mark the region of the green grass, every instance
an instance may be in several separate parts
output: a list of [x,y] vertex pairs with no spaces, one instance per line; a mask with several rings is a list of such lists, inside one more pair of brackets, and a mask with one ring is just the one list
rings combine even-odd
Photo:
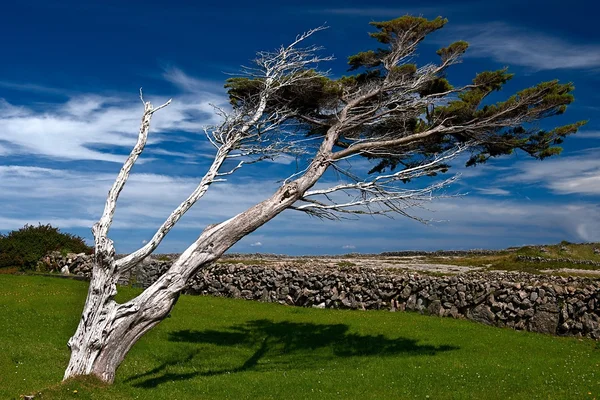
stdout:
[[[332,399],[589,399],[600,397],[600,347],[591,340],[560,338],[489,327],[465,321],[424,316],[408,313],[345,311],[308,309],[222,298],[182,296],[171,316],[138,342],[118,371],[115,384],[106,388],[89,378],[59,384],[69,355],[65,343],[75,329],[86,291],[85,282],[34,276],[0,276],[0,399],[18,399],[20,394],[43,393],[35,398],[48,400],[69,399],[119,400],[132,399]],[[135,289],[122,289],[121,299],[136,295]]]
[[337,262],[336,265],[338,268],[343,269],[350,268],[356,266],[357,264],[353,262],[347,261],[344,260],[344,261]]

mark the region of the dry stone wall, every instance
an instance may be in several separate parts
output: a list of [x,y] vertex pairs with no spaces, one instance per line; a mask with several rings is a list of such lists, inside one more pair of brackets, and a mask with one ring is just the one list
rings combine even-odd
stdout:
[[[343,268],[303,268],[295,266],[247,266],[240,264],[215,264],[201,270],[189,284],[187,293],[230,297],[308,307],[368,310],[377,309],[396,311],[412,311],[444,317],[463,318],[490,325],[559,335],[580,336],[600,339],[600,279],[547,276],[522,273],[484,273],[476,272],[452,276],[432,276],[396,271],[355,267]],[[170,265],[170,257],[148,258],[135,268],[131,276],[123,277],[123,282],[143,287],[150,286]],[[90,270],[89,256],[79,255],[67,256],[54,263],[59,271],[66,266],[71,272],[81,276],[89,276]]]

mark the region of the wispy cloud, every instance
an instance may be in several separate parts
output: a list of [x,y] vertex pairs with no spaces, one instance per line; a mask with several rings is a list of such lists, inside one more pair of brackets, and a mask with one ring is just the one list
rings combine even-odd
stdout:
[[10,153],[10,149],[9,148],[5,146],[0,143],[0,156],[4,156],[9,154]]
[[[16,154],[42,156],[60,160],[93,160],[115,162],[122,162],[125,157],[112,151],[99,149],[121,149],[122,154],[126,153],[135,142],[142,111],[142,106],[137,94],[120,97],[92,94],[80,94],[70,97],[66,102],[50,104],[42,111],[29,106],[12,104],[5,99],[0,99],[0,142],[6,143],[1,150],[5,154]],[[171,105],[155,115],[152,122],[151,143],[165,139],[160,133],[173,132],[199,133],[204,126],[218,123],[219,119],[211,105],[225,102],[224,93],[211,92],[209,89],[199,92],[188,91],[176,97]],[[147,99],[159,104],[167,100],[165,96],[152,96],[148,93]],[[180,81],[195,82],[194,78],[189,77],[179,70],[176,75]]]
[[500,188],[495,187],[497,188],[481,188],[475,189],[479,192],[485,195],[505,196],[509,196],[511,193],[510,191]]
[[466,56],[485,57],[490,57],[501,63],[525,66],[537,70],[572,69],[589,69],[600,67],[600,44],[583,44],[573,43],[557,37],[519,27],[515,27],[501,22],[491,23],[450,28],[456,37],[468,41],[471,46]]
[[542,164],[538,161],[529,161],[516,164],[516,167],[519,172],[503,178],[504,182],[512,182],[536,184],[547,188],[556,193],[563,194],[600,195],[600,161],[593,150],[588,150],[579,155],[545,160]]
[[23,83],[4,81],[0,81],[0,87],[18,91],[46,94],[58,95],[66,97],[69,96],[72,92],[59,89],[46,86],[29,83]]
[[574,138],[587,139],[600,139],[600,131],[583,131],[579,132],[575,135],[573,135]]
[[[225,91],[222,83],[217,83],[213,81],[199,79],[187,74],[182,70],[176,67],[170,66],[165,68],[162,75],[165,80],[171,83],[183,91],[191,93],[201,93],[211,95],[217,93],[225,94]],[[222,100],[223,98],[218,99]]]
[[[434,211],[414,210],[418,216],[443,221],[429,225],[423,225],[409,219],[365,218],[340,222],[319,220],[293,211],[285,212],[242,241],[234,250],[247,251],[260,247],[262,251],[300,254],[333,253],[352,249],[353,243],[360,243],[360,251],[380,251],[411,248],[433,249],[444,248],[500,247],[519,244],[566,240],[577,241],[600,241],[600,208],[590,202],[574,201],[557,203],[547,202],[522,202],[510,199],[493,197],[479,197],[474,195],[461,198],[438,199],[427,206]],[[3,211],[0,220],[0,230],[16,229],[27,223],[51,223],[62,228],[90,228],[100,215],[107,191],[114,179],[114,173],[77,172],[35,167],[5,166],[0,168],[0,179],[3,189],[0,193],[0,206]],[[196,187],[199,177],[181,177],[139,173],[132,175],[120,198],[115,219],[113,238],[119,251],[130,251],[152,235],[154,231],[170,213]],[[238,184],[224,183],[213,185],[202,201],[190,210],[177,225],[162,251],[182,251],[207,224],[225,220],[262,200],[274,191],[278,185],[249,180]]]
[[[100,173],[43,168],[31,166],[0,166],[0,180],[2,187],[0,194],[0,206],[3,210],[4,225],[0,225],[0,230],[14,229],[26,222],[49,222],[55,220],[70,220],[69,227],[79,220],[83,224],[79,227],[88,227],[100,216],[106,195],[115,178],[116,173]],[[193,191],[200,180],[200,177],[180,177],[155,174],[133,173],[120,197],[115,220],[115,228],[157,228],[170,213],[177,206]],[[253,181],[237,185],[222,183],[213,185],[206,197],[202,199],[202,207],[193,208],[182,220],[178,226],[193,228],[230,217],[265,198],[265,190],[273,191],[275,186],[263,183],[259,185]]]

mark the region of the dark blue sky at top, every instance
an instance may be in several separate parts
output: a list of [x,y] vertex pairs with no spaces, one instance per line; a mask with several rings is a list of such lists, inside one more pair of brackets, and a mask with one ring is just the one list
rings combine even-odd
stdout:
[[492,2],[483,1],[391,2],[368,3],[372,16],[355,13],[329,13],[328,10],[365,8],[365,1],[242,2],[123,1],[63,1],[51,2],[23,0],[4,4],[0,20],[3,43],[3,57],[6,61],[0,67],[3,81],[30,82],[79,91],[100,90],[136,91],[142,81],[150,84],[159,67],[173,65],[208,79],[219,81],[224,79],[223,71],[235,72],[240,64],[246,63],[258,50],[271,49],[290,40],[293,35],[324,23],[330,26],[330,30],[320,33],[317,40],[339,59],[335,71],[339,73],[347,56],[373,44],[366,34],[369,21],[391,19],[395,12],[419,14],[430,18],[441,15],[450,19],[448,27],[436,34],[441,39],[452,26],[500,21],[548,33],[581,44],[598,42],[597,18],[592,1],[514,1]]
[[[599,221],[600,169],[594,149],[600,147],[600,35],[597,31],[597,13],[593,1],[457,1],[406,2],[322,1],[283,2],[45,1],[22,0],[3,4],[0,20],[3,61],[0,65],[0,167],[5,167],[1,180],[0,195],[0,232],[13,229],[26,222],[55,222],[67,230],[90,238],[88,222],[99,217],[103,201],[93,187],[105,189],[106,177],[117,173],[120,164],[93,156],[57,151],[47,153],[19,140],[19,129],[2,134],[15,115],[1,110],[28,109],[24,123],[39,117],[58,115],[52,134],[60,135],[61,123],[69,122],[62,107],[71,100],[96,96],[122,102],[114,109],[138,102],[137,91],[142,86],[147,96],[173,97],[175,101],[197,100],[207,92],[223,102],[223,81],[254,57],[256,51],[274,49],[305,30],[325,24],[330,28],[314,36],[313,43],[325,46],[324,54],[334,54],[336,60],[324,66],[335,77],[346,74],[346,56],[376,46],[367,34],[370,21],[390,19],[408,13],[432,18],[439,15],[449,18],[449,24],[424,42],[418,53],[420,62],[436,61],[435,49],[462,38],[473,45],[463,63],[452,68],[448,75],[453,84],[466,84],[477,72],[509,66],[516,76],[493,100],[501,100],[519,89],[553,78],[576,83],[576,101],[564,115],[542,123],[543,128],[584,119],[590,120],[580,136],[566,141],[563,156],[544,162],[542,167],[519,154],[467,171],[453,192],[470,192],[466,200],[456,200],[457,209],[447,200],[432,218],[444,220],[441,226],[425,227],[408,220],[368,219],[362,222],[323,223],[298,216],[282,216],[240,243],[234,250],[291,253],[335,253],[353,251],[371,252],[408,248],[443,248],[496,247],[561,240],[600,241],[600,230],[592,226]],[[203,135],[178,123],[159,133],[161,140],[151,145],[149,161],[136,166],[136,173],[191,185],[209,161]],[[138,189],[158,198],[145,205],[125,207],[123,224],[112,229],[118,251],[130,251],[147,239],[161,222],[147,216],[166,212],[185,197],[161,198],[168,189],[153,181]],[[241,185],[232,197],[255,198],[243,191],[258,187],[266,197],[276,181],[286,177],[296,166],[271,163],[245,169],[230,182]],[[202,229],[203,223],[219,221],[227,215],[210,212],[224,201],[215,198],[216,205],[203,209],[202,203],[184,227],[175,229],[161,251],[181,251]],[[104,154],[121,155],[128,153],[128,146],[101,140],[87,142],[84,147]],[[93,113],[110,109],[106,102],[78,119],[84,122],[97,120]],[[28,187],[48,185],[48,196],[26,195]],[[75,173],[89,189],[69,192]],[[82,195],[94,200],[84,206],[70,202]],[[101,136],[113,129],[104,124],[90,133]],[[41,141],[48,126],[43,121],[36,128]],[[239,202],[226,209],[240,211],[247,203]],[[208,119],[207,109],[196,113],[199,120]],[[45,171],[23,173],[25,167],[41,168]],[[136,211],[144,224],[135,225]],[[190,154],[203,154],[186,163]],[[185,108],[188,117],[197,111]],[[428,207],[436,211],[435,201]],[[323,241],[335,235],[339,239]]]

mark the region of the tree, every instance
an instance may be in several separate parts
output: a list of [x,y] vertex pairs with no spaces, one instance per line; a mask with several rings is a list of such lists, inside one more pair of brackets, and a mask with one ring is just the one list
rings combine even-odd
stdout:
[[[92,373],[107,382],[112,382],[117,368],[135,342],[168,315],[188,281],[198,270],[216,260],[235,243],[288,208],[322,218],[341,218],[353,214],[379,214],[398,213],[410,217],[409,208],[430,199],[435,191],[451,183],[455,178],[446,179],[419,189],[408,188],[405,183],[416,178],[444,172],[449,168],[448,162],[462,152],[470,151],[468,166],[483,163],[488,159],[521,150],[539,160],[559,153],[562,139],[577,131],[584,121],[548,130],[539,129],[535,123],[541,119],[563,113],[573,100],[571,83],[545,82],[523,90],[498,103],[486,103],[489,94],[500,89],[512,76],[506,69],[478,73],[468,85],[453,87],[445,77],[446,69],[460,61],[469,44],[459,41],[438,50],[439,63],[418,66],[410,62],[418,45],[429,34],[443,27],[447,21],[441,17],[431,20],[419,17],[405,16],[390,21],[370,23],[376,29],[371,35],[381,47],[348,57],[352,75],[334,79],[316,69],[320,63],[331,59],[319,56],[319,47],[300,47],[305,40],[323,28],[317,28],[297,37],[294,42],[275,51],[259,53],[253,67],[243,69],[243,75],[226,82],[232,110],[215,109],[222,117],[222,124],[204,130],[216,151],[213,162],[193,193],[174,210],[145,246],[116,261],[113,243],[108,236],[118,197],[128,178],[131,168],[145,147],[152,115],[170,103],[155,107],[142,99],[144,110],[137,142],[109,192],[103,214],[92,229],[95,240],[94,264],[87,298],[78,328],[69,342],[71,357],[64,378]],[[263,201],[221,223],[208,226],[157,281],[135,298],[122,304],[114,302],[119,278],[152,253],[185,212],[204,195],[211,185],[234,173],[248,163],[275,157],[282,154],[291,154],[308,160],[306,168],[285,179],[279,188]],[[343,167],[358,156],[373,160],[375,166],[365,176],[357,176]],[[338,172],[344,180],[333,187],[312,189],[325,172],[330,169]],[[224,163],[233,161],[235,166],[224,168]]]
[[23,270],[30,269],[35,269],[38,262],[44,255],[51,251],[56,251],[82,253],[92,254],[93,249],[85,243],[84,239],[78,236],[62,232],[57,228],[53,227],[49,224],[35,226],[26,224],[23,228],[10,232],[6,235],[0,234],[0,268],[9,267],[18,267]]

